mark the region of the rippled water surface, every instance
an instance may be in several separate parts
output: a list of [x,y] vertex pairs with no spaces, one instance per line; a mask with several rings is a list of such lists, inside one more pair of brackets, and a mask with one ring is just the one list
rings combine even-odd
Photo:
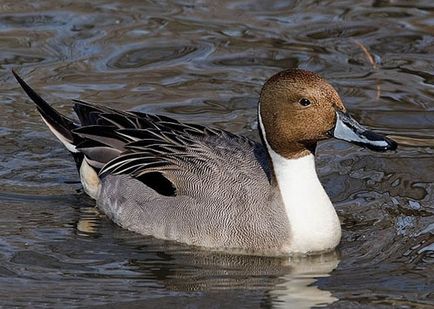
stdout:
[[[183,306],[197,308],[256,307],[301,308],[320,305],[336,308],[434,307],[434,44],[434,3],[430,1],[379,0],[375,1],[15,1],[1,0],[0,5],[0,206],[0,305],[19,307],[112,306],[128,308]],[[210,253],[185,246],[138,235],[115,226],[93,207],[94,203],[81,192],[74,164],[67,152],[48,131],[35,110],[11,76],[10,69],[15,68],[58,109],[72,116],[70,99],[78,98],[117,108],[164,114],[186,121],[217,126],[256,138],[255,109],[259,90],[265,79],[277,71],[290,67],[299,67],[321,73],[337,87],[351,112],[363,123],[381,132],[394,136],[402,145],[395,153],[375,153],[335,140],[324,141],[318,148],[317,160],[320,177],[338,212],[343,226],[343,239],[336,252],[326,256],[295,260],[239,256]]]

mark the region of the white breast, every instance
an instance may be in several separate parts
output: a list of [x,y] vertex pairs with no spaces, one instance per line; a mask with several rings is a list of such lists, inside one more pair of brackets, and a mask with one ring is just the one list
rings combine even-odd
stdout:
[[290,226],[291,234],[291,243],[289,251],[293,253],[304,253],[329,250],[335,248],[339,243],[341,236],[341,232],[340,223],[334,208],[328,196],[322,186],[317,176],[315,168],[314,156],[310,155],[295,159],[288,159],[281,156],[269,148],[269,152],[273,163],[274,170]]

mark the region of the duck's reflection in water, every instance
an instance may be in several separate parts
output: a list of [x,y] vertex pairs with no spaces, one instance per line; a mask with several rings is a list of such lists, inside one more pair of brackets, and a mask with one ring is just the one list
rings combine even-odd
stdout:
[[320,290],[315,284],[317,278],[328,276],[337,266],[339,262],[336,252],[314,257],[292,258],[274,258],[224,254],[191,249],[190,251],[160,252],[158,256],[163,258],[160,262],[143,260],[130,260],[128,265],[136,271],[148,272],[151,266],[153,275],[168,289],[176,291],[201,291],[224,296],[225,303],[232,297],[235,305],[239,301],[236,291],[242,290],[244,294],[250,294],[256,299],[252,303],[258,303],[258,297],[262,300],[259,302],[279,308],[309,308],[316,305],[329,304],[337,300],[329,291]]
[[315,284],[317,278],[329,276],[332,271],[336,268],[339,262],[336,252],[334,252],[326,255],[305,258],[301,258],[297,260],[290,261],[291,265],[291,271],[287,274],[279,278],[283,281],[276,285],[270,292],[274,300],[273,302],[276,308],[309,308],[316,305],[323,305],[332,303],[338,300],[328,291],[319,289]]
[[78,207],[79,214],[78,219],[75,225],[75,228],[77,235],[84,236],[91,236],[98,237],[99,233],[98,234],[99,221],[102,214],[94,207]]

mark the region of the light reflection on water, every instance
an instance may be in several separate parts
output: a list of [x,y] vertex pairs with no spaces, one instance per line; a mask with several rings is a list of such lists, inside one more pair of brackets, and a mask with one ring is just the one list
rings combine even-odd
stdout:
[[[202,307],[243,305],[247,307],[307,307],[323,303],[333,307],[396,305],[421,306],[434,305],[433,292],[433,169],[433,34],[434,7],[430,1],[373,1],[356,4],[350,1],[195,1],[112,1],[37,2],[3,1],[0,5],[0,136],[1,144],[0,177],[2,214],[0,220],[0,304],[7,306],[84,306],[108,304],[128,307],[189,305]],[[275,72],[288,67],[300,67],[322,73],[336,86],[352,113],[365,124],[395,137],[402,145],[396,153],[374,153],[337,141],[326,141],[318,147],[318,169],[322,182],[335,204],[343,225],[343,240],[335,254],[310,259],[292,260],[228,255],[206,252],[182,245],[140,236],[118,228],[107,220],[80,191],[74,164],[66,152],[48,131],[11,76],[9,68],[17,68],[25,78],[62,112],[71,114],[69,99],[78,98],[118,108],[165,114],[181,120],[217,126],[256,138],[254,129],[257,97],[262,83]],[[371,54],[371,61],[362,47]]]

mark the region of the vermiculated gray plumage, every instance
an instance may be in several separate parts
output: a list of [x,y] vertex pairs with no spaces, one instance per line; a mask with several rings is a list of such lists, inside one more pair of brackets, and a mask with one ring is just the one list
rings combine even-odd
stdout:
[[[146,235],[175,240],[193,245],[220,248],[247,248],[253,252],[278,250],[289,234],[289,229],[283,206],[279,203],[278,192],[269,184],[270,172],[264,147],[244,137],[237,136],[225,131],[184,124],[166,117],[162,118],[145,114],[123,115],[116,124],[120,127],[112,130],[122,135],[128,142],[123,145],[124,153],[106,164],[100,172],[102,184],[100,193],[97,199],[98,206],[115,222],[125,228]],[[168,190],[149,183],[155,176],[146,181],[149,187],[139,180],[154,172],[163,175],[174,187],[173,195],[163,195]],[[80,135],[84,138],[98,138],[88,135]],[[171,184],[159,182],[160,186],[167,186]],[[122,129],[119,124],[122,118]]]

